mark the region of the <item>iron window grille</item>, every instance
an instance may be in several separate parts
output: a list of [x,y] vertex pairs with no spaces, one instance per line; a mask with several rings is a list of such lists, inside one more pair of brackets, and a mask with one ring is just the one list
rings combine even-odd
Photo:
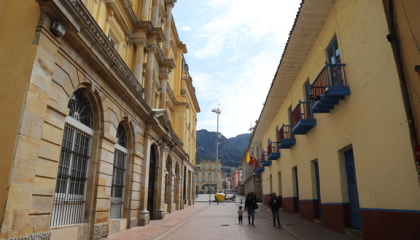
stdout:
[[114,154],[113,173],[111,192],[110,210],[109,219],[115,219],[122,218],[123,207],[124,203],[124,192],[125,172],[126,168],[127,146],[127,142],[125,129],[121,123],[120,123],[117,130],[117,138],[118,140],[115,146],[116,149]]
[[70,116],[66,117],[63,135],[59,165],[55,192],[53,206],[51,222],[51,226],[56,226],[82,223],[84,218],[85,199],[88,164],[90,156],[90,150],[91,138],[93,134],[92,128],[93,124],[92,112],[89,101],[80,88],[71,97],[68,106],[70,110]]
[[169,172],[168,165],[169,165],[167,161],[166,163],[165,171],[164,188],[164,203],[167,203],[168,201],[168,192],[170,188],[169,186],[170,182],[169,184],[168,173]]

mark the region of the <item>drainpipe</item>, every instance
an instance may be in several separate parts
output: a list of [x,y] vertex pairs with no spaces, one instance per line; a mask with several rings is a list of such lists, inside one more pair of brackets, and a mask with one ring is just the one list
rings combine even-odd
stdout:
[[413,156],[416,161],[417,170],[420,178],[420,164],[419,160],[416,160],[415,149],[417,147],[418,143],[416,128],[410,100],[407,81],[404,73],[404,69],[402,61],[402,57],[400,49],[399,41],[397,35],[395,27],[394,16],[394,0],[388,0],[388,25],[390,33],[386,36],[388,40],[391,44],[393,51],[400,82],[400,84],[404,105],[406,112],[410,134],[410,138],[412,145],[413,152]]

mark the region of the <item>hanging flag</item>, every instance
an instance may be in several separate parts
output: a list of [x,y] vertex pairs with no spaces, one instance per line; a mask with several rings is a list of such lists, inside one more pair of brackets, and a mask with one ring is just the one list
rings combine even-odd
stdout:
[[256,161],[256,159],[252,156],[251,155],[250,165],[252,165],[253,166]]
[[253,163],[252,156],[250,158],[249,165],[251,165],[251,167]]
[[253,131],[252,122],[250,125],[249,131],[253,132],[251,131]]
[[247,152],[246,157],[246,163],[249,163],[250,161],[250,156],[249,152]]
[[258,166],[258,161],[254,156],[253,158],[253,166],[256,167]]

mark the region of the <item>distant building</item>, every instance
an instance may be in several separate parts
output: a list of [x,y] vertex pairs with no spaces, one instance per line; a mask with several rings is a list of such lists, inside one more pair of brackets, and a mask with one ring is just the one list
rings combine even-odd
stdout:
[[[196,178],[195,181],[196,187],[196,191],[200,193],[210,193],[222,190],[222,180],[223,182],[222,176],[221,165],[220,161],[216,166],[216,161],[202,160],[201,159],[200,164],[195,165],[195,174]],[[217,176],[215,175],[217,171]]]
[[419,186],[420,152],[418,129],[420,125],[420,50],[419,45],[420,1],[410,0],[371,1],[361,0],[304,0],[301,5],[260,116],[252,134],[248,151],[259,159],[257,166],[253,168],[243,162],[245,192],[248,186],[255,187],[261,181],[263,200],[266,205],[273,191],[282,197],[282,210],[310,221],[321,223],[326,227],[341,233],[356,234],[365,239],[420,239],[420,190]]
[[186,46],[179,38],[172,12],[176,0],[108,1],[86,0],[37,0],[33,1],[2,1],[0,11],[1,38],[0,49],[1,115],[0,120],[1,144],[0,179],[0,239],[80,239],[101,239],[125,229],[148,225],[151,220],[164,218],[166,214],[180,210],[195,203],[195,180],[196,132],[197,114],[200,110],[184,54],[188,53]]
[[237,188],[238,182],[239,184],[242,180],[242,170],[234,170],[232,174],[233,176],[233,181],[232,186],[235,190]]

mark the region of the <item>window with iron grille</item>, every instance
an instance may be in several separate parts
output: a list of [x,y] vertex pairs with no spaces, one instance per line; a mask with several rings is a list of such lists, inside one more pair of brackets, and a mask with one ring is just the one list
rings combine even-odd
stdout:
[[127,142],[125,130],[124,126],[120,123],[117,130],[117,137],[118,141],[115,147],[116,149],[114,155],[113,174],[111,190],[111,201],[109,218],[112,219],[122,218],[123,207],[124,201],[124,192],[125,172],[126,166],[127,146]]
[[90,156],[90,151],[91,137],[93,133],[92,113],[89,101],[83,92],[79,89],[72,95],[68,105],[70,112],[70,116],[66,117],[66,122],[64,127],[60,158],[52,213],[51,226],[56,226],[82,223],[84,218],[85,198],[88,164]]
[[164,183],[164,203],[167,203],[168,201],[168,191],[170,188],[168,178],[169,169],[168,168],[169,164],[167,161],[166,164],[165,176]]

